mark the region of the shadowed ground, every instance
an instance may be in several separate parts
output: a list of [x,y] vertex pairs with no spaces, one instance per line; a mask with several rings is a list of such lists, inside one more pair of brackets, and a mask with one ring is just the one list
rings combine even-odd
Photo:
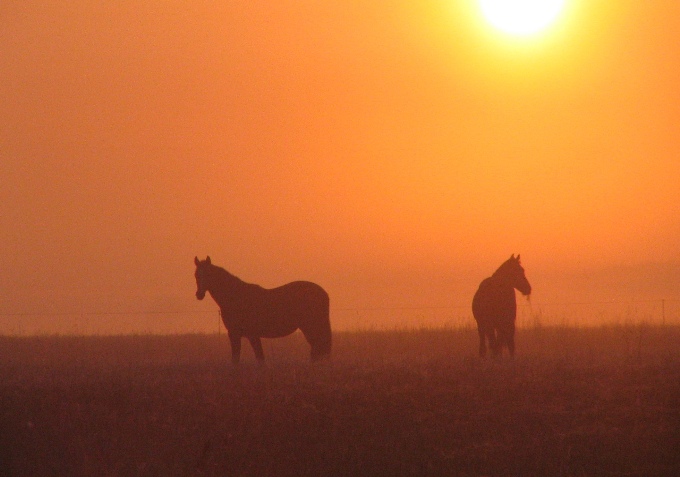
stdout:
[[632,326],[589,329],[520,329],[521,352],[514,361],[478,360],[476,331],[431,330],[383,332],[337,333],[337,350],[331,363],[309,364],[304,339],[298,334],[264,343],[272,362],[260,369],[250,351],[238,372],[230,367],[227,337],[212,336],[63,338],[0,338],[0,475],[462,475],[671,475],[680,472],[680,329]]

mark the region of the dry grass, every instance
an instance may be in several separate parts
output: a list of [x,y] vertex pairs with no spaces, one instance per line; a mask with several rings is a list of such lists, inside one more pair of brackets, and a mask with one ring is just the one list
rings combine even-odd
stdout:
[[481,361],[476,358],[476,332],[461,330],[436,330],[336,333],[333,361],[316,365],[307,363],[308,347],[300,335],[265,342],[268,365],[259,369],[244,342],[245,361],[237,371],[228,364],[228,344],[225,336],[169,336],[0,338],[0,475],[23,476],[60,475],[242,475],[246,476],[357,475],[460,475],[678,475],[680,471],[680,327],[623,326],[591,329],[539,328],[520,331],[516,360]]

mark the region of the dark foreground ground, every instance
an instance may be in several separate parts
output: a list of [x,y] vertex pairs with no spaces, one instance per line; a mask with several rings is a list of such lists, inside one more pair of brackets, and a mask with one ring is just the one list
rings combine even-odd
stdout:
[[434,330],[346,333],[336,334],[332,362],[312,365],[307,362],[308,347],[300,335],[265,342],[268,365],[259,369],[244,342],[244,362],[237,371],[227,364],[228,344],[225,336],[177,336],[0,338],[0,476],[147,476],[216,475],[270,476],[531,475],[541,476],[638,475],[680,475],[680,328],[634,326],[593,329],[520,329],[516,360],[480,361],[475,356],[477,334],[472,331]]

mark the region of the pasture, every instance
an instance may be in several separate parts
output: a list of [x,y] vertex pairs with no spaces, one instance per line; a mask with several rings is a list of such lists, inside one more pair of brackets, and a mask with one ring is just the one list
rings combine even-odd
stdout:
[[226,335],[83,337],[0,337],[0,476],[154,476],[159,475],[238,476],[433,476],[534,475],[539,476],[680,475],[680,328],[632,325],[595,328],[538,327],[518,330],[516,359],[478,360],[476,331],[444,329],[346,332],[334,334],[332,361],[309,364],[309,348],[299,332],[287,338],[263,341],[267,364],[260,368],[250,348],[244,346],[243,363],[236,369],[230,363],[229,344]]

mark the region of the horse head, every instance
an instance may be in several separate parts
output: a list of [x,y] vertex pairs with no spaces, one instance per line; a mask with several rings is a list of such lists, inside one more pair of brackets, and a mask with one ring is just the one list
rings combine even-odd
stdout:
[[196,296],[198,300],[202,300],[205,296],[206,292],[210,290],[210,282],[212,266],[210,257],[208,256],[205,261],[201,261],[195,256],[195,262],[196,268],[195,275],[197,286]]
[[502,272],[503,276],[508,282],[512,286],[526,296],[531,295],[531,286],[526,277],[524,269],[521,265],[519,253],[516,258],[514,254],[499,268],[498,272]]

